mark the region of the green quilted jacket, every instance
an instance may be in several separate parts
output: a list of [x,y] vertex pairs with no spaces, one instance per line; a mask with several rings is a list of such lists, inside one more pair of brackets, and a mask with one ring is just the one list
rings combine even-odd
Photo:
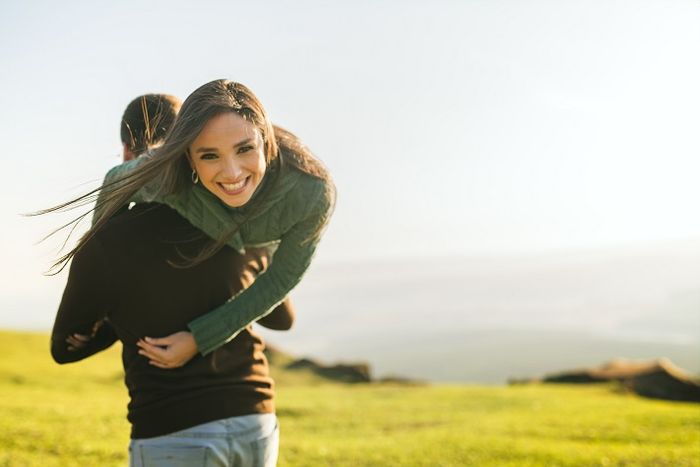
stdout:
[[[217,308],[188,323],[201,354],[205,355],[232,339],[249,324],[272,311],[299,282],[310,263],[320,238],[315,233],[328,222],[334,205],[334,187],[324,181],[293,168],[285,168],[273,185],[268,172],[253,197],[264,196],[264,203],[253,212],[246,212],[246,206],[231,209],[200,184],[190,186],[180,193],[162,196],[155,194],[154,187],[146,186],[132,197],[133,202],[156,202],[165,204],[176,210],[193,225],[215,240],[230,231],[234,225],[240,225],[238,231],[228,239],[227,244],[243,253],[246,247],[266,247],[273,256],[269,268],[255,280],[253,284]],[[115,180],[138,166],[146,158],[144,156],[112,168],[105,178],[105,183]]]

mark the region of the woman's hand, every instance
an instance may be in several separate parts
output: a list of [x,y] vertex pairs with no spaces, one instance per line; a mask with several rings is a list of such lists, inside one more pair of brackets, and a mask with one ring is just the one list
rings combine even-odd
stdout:
[[76,333],[71,335],[66,338],[66,343],[69,344],[67,348],[68,351],[77,351],[83,348],[89,343],[92,338],[92,336],[85,335]]
[[154,338],[146,337],[138,341],[137,344],[140,348],[139,353],[149,359],[150,364],[163,369],[171,369],[183,366],[197,354],[197,345],[192,333],[185,331],[181,331],[162,338]]
[[83,348],[89,344],[92,339],[94,339],[97,333],[104,324],[106,320],[99,320],[94,324],[90,335],[75,333],[67,337],[66,341],[69,345],[67,349],[69,351],[77,351]]

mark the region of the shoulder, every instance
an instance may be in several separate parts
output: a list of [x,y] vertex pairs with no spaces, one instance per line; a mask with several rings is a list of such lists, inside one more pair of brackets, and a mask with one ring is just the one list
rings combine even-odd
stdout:
[[153,157],[152,152],[147,152],[142,155],[134,159],[122,163],[111,168],[107,173],[105,177],[105,182],[110,181],[115,181],[123,176],[134,172],[145,163]]
[[305,240],[318,240],[329,221],[333,213],[335,205],[335,187],[332,180],[317,177],[297,170],[299,174],[295,188],[288,198],[287,210],[296,214],[289,226],[289,231],[296,231]]
[[113,248],[136,241],[140,243],[145,241],[152,236],[157,235],[161,232],[173,229],[187,224],[185,220],[174,210],[164,204],[154,203],[138,203],[130,209],[125,209],[119,214],[111,218],[96,235],[104,244]]
[[289,201],[297,205],[300,211],[308,214],[326,212],[332,209],[335,203],[336,191],[335,186],[331,179],[323,179],[309,174],[294,168],[287,173],[294,179],[295,183]]

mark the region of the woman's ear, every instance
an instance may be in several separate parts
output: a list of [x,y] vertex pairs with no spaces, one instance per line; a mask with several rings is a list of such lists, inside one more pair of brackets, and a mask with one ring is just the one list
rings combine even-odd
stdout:
[[130,149],[129,148],[126,143],[123,143],[123,162],[126,162],[136,158],[136,154]]

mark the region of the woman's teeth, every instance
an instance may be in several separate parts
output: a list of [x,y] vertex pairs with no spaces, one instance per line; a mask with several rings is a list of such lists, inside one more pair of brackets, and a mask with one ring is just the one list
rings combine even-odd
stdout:
[[247,180],[248,179],[243,179],[242,181],[235,183],[220,183],[223,188],[227,191],[234,191],[238,190],[244,186]]

